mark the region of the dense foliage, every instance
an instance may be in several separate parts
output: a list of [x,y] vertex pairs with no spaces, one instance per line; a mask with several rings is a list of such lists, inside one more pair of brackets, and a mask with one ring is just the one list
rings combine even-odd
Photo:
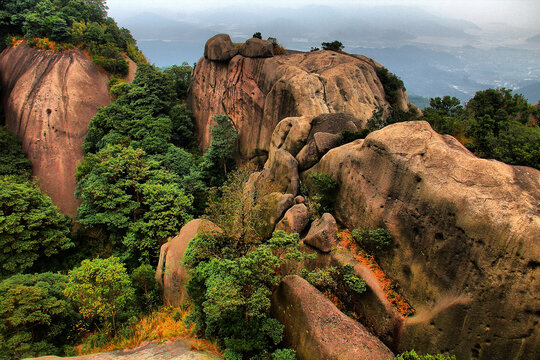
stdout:
[[480,91],[462,108],[458,99],[447,96],[442,98],[438,97],[430,100],[430,107],[425,109],[423,119],[429,122],[436,131],[454,136],[479,157],[492,158],[514,165],[524,165],[540,169],[540,128],[538,124],[539,111],[537,106],[530,106],[522,95],[516,94],[512,95],[511,91],[503,88]]
[[67,216],[61,215],[49,197],[41,193],[36,184],[24,179],[11,176],[2,176],[0,182],[0,277],[12,274],[50,267],[51,258],[72,246],[71,242],[68,237],[70,225],[70,220]]
[[31,164],[23,150],[20,141],[15,134],[13,134],[4,127],[0,125],[0,155],[0,176],[9,175],[13,175],[20,176],[24,178],[30,178],[31,174]]
[[136,62],[144,62],[144,58],[136,46],[135,41],[127,29],[118,27],[115,21],[107,16],[107,9],[105,0],[92,0],[88,1],[76,0],[26,0],[22,1],[4,0],[0,12],[0,38],[5,39],[4,43],[9,42],[12,36],[23,36],[28,40],[28,44],[32,46],[36,45],[46,49],[53,47],[59,50],[76,46],[82,47],[90,51],[93,61],[111,73],[126,76],[129,68],[124,53]]
[[97,319],[107,325],[112,325],[112,333],[116,333],[116,322],[119,315],[126,311],[128,307],[133,305],[134,297],[134,290],[131,284],[131,280],[124,266],[118,258],[111,257],[106,259],[84,260],[80,266],[75,268],[69,272],[67,283],[64,290],[64,294],[75,304],[83,318],[93,320]]
[[400,90],[405,90],[404,84],[402,80],[398,77],[392,73],[385,67],[377,67],[376,70],[377,75],[383,87],[387,101],[393,106],[397,104],[398,100],[398,95]]
[[79,165],[76,176],[78,183],[77,195],[82,201],[77,214],[80,223],[102,234],[103,247],[113,247],[113,253],[128,261],[131,267],[144,263],[156,264],[160,246],[170,237],[175,235],[184,223],[190,220],[195,212],[200,212],[205,202],[206,187],[200,157],[189,152],[193,147],[193,121],[183,102],[188,82],[186,73],[192,69],[186,65],[162,71],[151,65],[141,64],[132,84],[118,83],[110,88],[117,99],[111,104],[99,110],[91,122],[83,147],[88,155]]
[[63,356],[63,346],[75,340],[72,331],[78,319],[78,315],[71,304],[63,294],[67,279],[65,275],[46,273],[41,274],[18,274],[0,282],[0,359],[9,360],[55,354]]
[[[278,285],[282,275],[282,267],[286,260],[299,260],[302,256],[298,249],[299,241],[298,234],[288,235],[281,231],[276,231],[270,239],[265,239],[258,231],[261,211],[265,209],[264,202],[266,188],[246,189],[246,181],[249,176],[249,171],[242,169],[231,174],[228,182],[220,191],[221,196],[212,200],[209,209],[210,218],[221,227],[220,231],[199,233],[189,244],[184,257],[184,264],[188,269],[190,278],[187,290],[194,304],[193,318],[206,337],[216,339],[226,350],[225,355],[226,359],[247,359],[253,356],[262,356],[276,349],[282,340],[283,326],[270,316],[270,299],[273,289]],[[293,355],[288,351],[282,351],[273,355],[275,359]]]
[[339,52],[343,51],[344,47],[344,46],[340,41],[336,40],[335,40],[331,42],[325,42],[321,43],[323,50],[329,50]]
[[314,211],[319,214],[329,212],[333,212],[339,186],[338,182],[328,175],[323,173],[319,173],[311,172],[307,182],[308,193],[310,194],[310,200],[312,200],[314,204]]
[[369,230],[365,228],[361,230],[355,229],[352,232],[352,237],[363,249],[372,254],[379,254],[387,250],[391,247],[393,243],[393,239],[388,230],[382,228],[378,228],[373,230]]

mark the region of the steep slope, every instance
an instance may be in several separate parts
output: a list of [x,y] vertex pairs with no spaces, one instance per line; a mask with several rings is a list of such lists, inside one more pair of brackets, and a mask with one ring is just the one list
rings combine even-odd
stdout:
[[[2,85],[2,102],[4,107],[7,127],[22,139],[24,149],[27,153],[33,165],[33,173],[38,179],[42,189],[65,214],[74,215],[78,205],[74,195],[76,185],[74,177],[77,162],[83,157],[82,143],[90,120],[96,113],[99,108],[110,103],[107,86],[109,75],[93,63],[86,54],[78,50],[57,53],[32,49],[23,42],[17,46],[5,49],[0,55],[0,81]],[[135,65],[131,63],[131,77]]]
[[[383,87],[376,74],[377,62],[362,56],[343,54],[330,51],[317,51],[308,53],[292,52],[288,54],[269,57],[246,57],[238,54],[229,60],[213,61],[206,57],[201,58],[195,68],[192,80],[190,99],[192,109],[195,117],[199,140],[201,147],[206,148],[210,142],[209,129],[212,115],[226,113],[231,117],[239,132],[239,151],[243,159],[256,159],[262,164],[266,159],[273,130],[281,119],[290,116],[314,116],[324,113],[347,113],[365,121],[370,117],[376,106],[387,105]],[[408,110],[408,102],[405,91],[399,94],[399,106]],[[221,57],[213,54],[215,58],[226,58],[232,55]],[[224,48],[229,52],[233,45]]]

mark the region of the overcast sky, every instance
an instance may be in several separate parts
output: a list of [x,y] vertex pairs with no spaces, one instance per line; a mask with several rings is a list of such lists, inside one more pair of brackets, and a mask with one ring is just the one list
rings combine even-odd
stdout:
[[314,0],[310,1],[306,0],[202,0],[179,1],[175,0],[108,0],[109,12],[112,17],[120,17],[123,13],[153,10],[157,11],[168,9],[178,12],[188,12],[214,8],[227,7],[233,5],[241,5],[247,8],[254,8],[263,6],[288,7],[300,7],[312,4],[331,6],[341,8],[357,5],[379,6],[384,5],[419,6],[438,15],[468,20],[481,25],[491,22],[501,22],[521,27],[534,28],[540,30],[540,0],[400,0]]

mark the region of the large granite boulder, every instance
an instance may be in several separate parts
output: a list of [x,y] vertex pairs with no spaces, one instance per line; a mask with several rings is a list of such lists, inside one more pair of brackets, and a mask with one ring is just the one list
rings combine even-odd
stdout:
[[[70,50],[59,53],[31,48],[23,42],[17,46],[6,48],[0,55],[0,80],[2,91],[2,103],[4,110],[7,129],[21,137],[23,147],[32,163],[33,175],[38,179],[41,189],[50,196],[63,214],[75,215],[79,202],[75,197],[76,182],[74,176],[77,164],[85,156],[82,146],[91,118],[96,114],[98,109],[110,103],[108,87],[109,74],[94,64],[87,54],[79,50]],[[130,60],[130,80],[136,67]]]
[[[232,119],[239,133],[239,152],[242,159],[247,160],[257,157],[269,151],[270,139],[277,124],[286,117],[310,116],[314,117],[326,113],[343,113],[350,114],[364,122],[371,117],[374,109],[381,105],[388,105],[382,85],[376,74],[376,67],[381,66],[374,61],[365,57],[337,53],[329,51],[303,53],[298,52],[266,58],[250,58],[239,55],[234,57],[228,62],[211,61],[208,56],[200,59],[196,66],[192,77],[189,101],[193,112],[200,145],[203,149],[209,146],[211,138],[210,133],[211,117],[216,114],[227,113]],[[403,91],[401,104],[404,110],[408,110],[406,95]]]
[[250,38],[243,44],[239,50],[239,52],[242,56],[254,58],[266,57],[270,57],[274,56],[273,51],[273,44],[268,41],[256,38]]
[[380,360],[390,360],[394,357],[392,353],[380,340],[370,333],[359,323],[348,317],[344,314],[321,293],[300,276],[286,276],[273,294],[272,313],[285,327],[285,342],[295,350],[299,360],[357,360],[361,359]]
[[217,34],[208,40],[205,45],[204,54],[205,58],[211,61],[227,61],[234,57],[238,52],[231,40],[229,35],[225,34]]
[[177,307],[183,304],[187,297],[186,289],[185,288],[189,280],[188,274],[182,263],[184,254],[190,241],[196,236],[199,231],[219,231],[216,225],[207,220],[195,219],[183,226],[178,235],[162,246],[158,266],[156,272],[156,280],[162,289],[164,304]]
[[430,353],[446,351],[457,355],[458,359],[531,359],[540,355],[540,333],[537,325],[539,320],[540,288],[540,171],[528,167],[512,166],[496,161],[477,158],[451,136],[438,134],[425,122],[408,122],[391,125],[372,133],[367,137],[329,151],[316,166],[301,174],[302,179],[312,172],[325,173],[340,182],[335,209],[336,219],[349,228],[378,227],[382,224],[389,229],[395,240],[394,249],[380,259],[383,269],[400,284],[404,294],[418,310],[418,315],[406,320],[396,339],[403,349],[413,348]]
[[337,245],[337,241],[338,229],[337,224],[333,216],[328,213],[324,213],[320,218],[312,223],[308,233],[303,242],[323,252],[327,253],[331,251],[333,247]]
[[300,233],[306,228],[309,223],[309,215],[307,207],[303,204],[298,204],[291,207],[285,214],[280,222],[276,226],[275,230],[282,230],[288,233]]

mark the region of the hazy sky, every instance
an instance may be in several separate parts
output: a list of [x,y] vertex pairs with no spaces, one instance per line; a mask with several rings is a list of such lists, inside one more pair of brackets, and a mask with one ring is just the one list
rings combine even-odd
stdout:
[[233,5],[241,5],[247,8],[255,8],[259,6],[290,7],[299,7],[312,4],[332,6],[340,8],[357,5],[379,6],[384,5],[419,6],[435,14],[444,16],[469,20],[481,25],[491,22],[503,22],[516,26],[540,29],[540,0],[400,0],[316,0],[312,1],[304,0],[213,0],[195,0],[186,1],[164,0],[107,0],[110,16],[117,17],[126,12],[130,12],[166,9],[182,12],[188,12],[213,8],[227,7]]

